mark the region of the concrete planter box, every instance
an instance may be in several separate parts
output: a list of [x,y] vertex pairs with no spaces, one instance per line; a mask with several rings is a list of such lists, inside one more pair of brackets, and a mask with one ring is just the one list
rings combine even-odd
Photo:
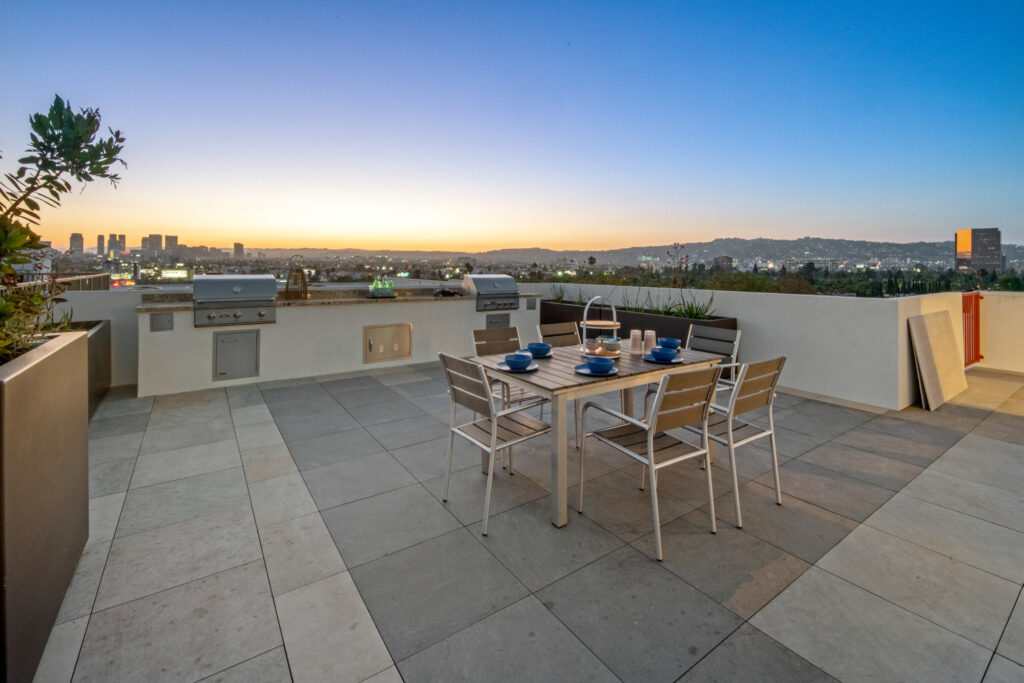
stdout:
[[5,681],[31,681],[88,537],[88,332],[70,332],[56,335],[39,346],[0,367],[0,569],[2,573],[2,593],[0,597],[2,674]]
[[71,329],[86,331],[88,335],[88,373],[89,403],[88,408],[90,420],[111,385],[112,358],[111,353],[111,321],[106,320],[75,322],[71,324]]
[[[705,320],[690,319],[677,316],[626,311],[616,306],[616,316],[621,325],[619,335],[628,339],[630,330],[655,330],[658,336],[677,337],[685,342],[691,324],[695,324],[728,329],[737,329],[737,319],[733,317],[716,317]],[[541,300],[540,318],[541,324],[572,321],[576,323],[583,320],[584,305]],[[612,319],[610,307],[595,304],[591,308],[589,314],[592,319]]]

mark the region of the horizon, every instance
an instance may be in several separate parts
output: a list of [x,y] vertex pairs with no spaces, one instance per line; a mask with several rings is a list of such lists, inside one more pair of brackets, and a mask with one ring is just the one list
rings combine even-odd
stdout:
[[[797,239],[804,236],[898,243],[948,241],[959,228],[999,226],[1005,244],[1024,244],[1024,5],[1010,2],[967,7],[955,3],[764,6],[652,3],[488,6],[391,3],[366,5],[248,3],[243,12],[228,6],[26,3],[7,7],[0,31],[0,56],[8,68],[0,124],[1,171],[12,172],[29,138],[28,116],[48,108],[56,92],[76,107],[99,107],[104,124],[125,134],[123,181],[116,190],[101,181],[69,196],[59,210],[43,209],[41,238],[62,246],[78,231],[95,247],[95,234],[127,234],[131,244],[150,233],[176,234],[184,244],[261,244],[246,249],[283,249],[298,236],[325,249],[481,252],[510,247],[523,238],[543,249],[593,251],[728,238]],[[44,51],[24,50],[25,36],[44,36]]]

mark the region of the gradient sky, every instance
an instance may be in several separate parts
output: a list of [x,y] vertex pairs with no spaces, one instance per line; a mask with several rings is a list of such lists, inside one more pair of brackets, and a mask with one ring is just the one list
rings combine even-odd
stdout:
[[599,249],[727,237],[835,237],[893,241],[950,240],[958,227],[1001,227],[1005,243],[1024,243],[1024,2],[950,2],[566,2],[73,2],[0,0],[0,169],[12,171],[28,140],[28,115],[47,109],[56,92],[78,107],[94,107],[127,138],[122,185],[94,184],[43,215],[42,236],[66,247],[70,232],[82,232],[89,247],[98,233],[126,233],[131,246],[147,233],[178,234],[181,243],[265,247],[483,249],[510,246]]

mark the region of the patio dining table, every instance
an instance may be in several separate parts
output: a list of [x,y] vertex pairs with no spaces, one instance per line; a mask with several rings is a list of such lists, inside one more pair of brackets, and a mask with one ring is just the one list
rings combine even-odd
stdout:
[[472,359],[481,365],[490,377],[525,389],[550,400],[552,411],[552,440],[551,461],[552,483],[551,508],[552,522],[557,528],[567,524],[567,405],[571,401],[616,391],[621,391],[623,413],[633,414],[632,390],[636,387],[659,381],[662,375],[682,372],[718,364],[723,358],[714,354],[684,349],[680,351],[681,364],[658,364],[646,361],[640,356],[623,351],[615,364],[616,374],[601,376],[589,376],[577,373],[573,368],[585,362],[579,346],[553,347],[551,357],[535,360],[539,369],[529,372],[509,372],[498,367],[504,360],[504,354],[478,356]]

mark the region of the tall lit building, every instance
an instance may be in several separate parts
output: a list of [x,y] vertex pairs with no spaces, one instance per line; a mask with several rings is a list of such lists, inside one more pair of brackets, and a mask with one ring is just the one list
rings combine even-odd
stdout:
[[105,253],[105,242],[104,235],[100,234],[97,237],[97,242],[96,255],[101,256]]
[[989,272],[999,272],[1003,270],[1003,259],[1001,249],[1001,231],[997,228],[985,229],[962,229],[957,231],[955,235],[955,266],[958,271],[973,272],[983,269]]
[[127,251],[127,246],[126,235],[122,234],[118,234],[118,240],[119,252],[123,252]]
[[234,258],[240,259],[244,257],[244,247],[242,243],[234,243]]
[[70,236],[70,251],[74,254],[81,254],[84,250],[84,239],[82,233],[72,233]]
[[111,233],[108,237],[107,244],[108,251],[116,253],[119,252],[117,234]]
[[149,234],[149,248],[156,251],[160,251],[164,249],[163,242],[163,236],[160,234]]
[[178,237],[174,235],[167,235],[165,238],[165,249],[169,251],[174,250],[178,248]]

